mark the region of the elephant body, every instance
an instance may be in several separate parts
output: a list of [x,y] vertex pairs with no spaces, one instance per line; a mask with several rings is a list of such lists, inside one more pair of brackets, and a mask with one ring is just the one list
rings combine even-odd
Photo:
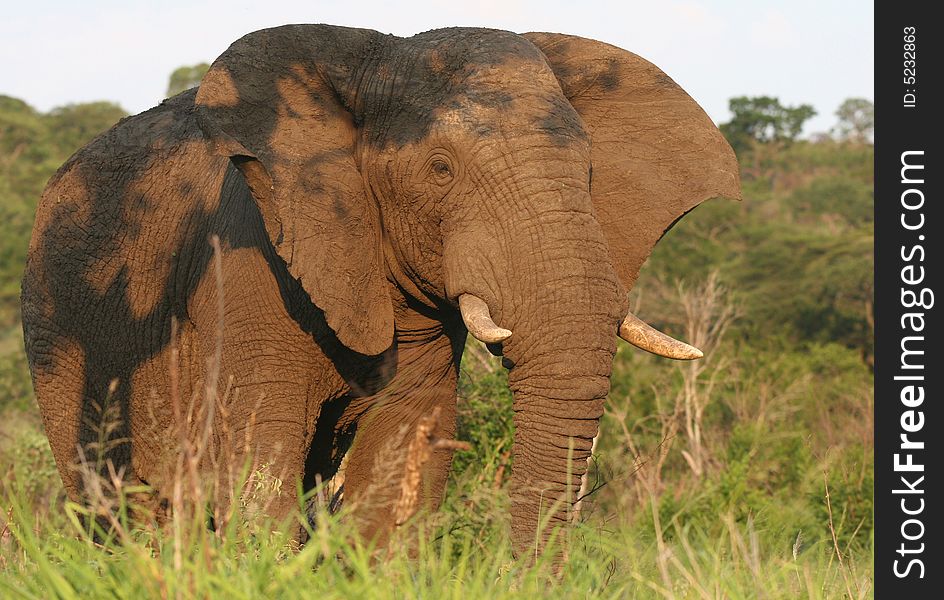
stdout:
[[[120,123],[78,152],[50,181],[39,205],[23,283],[23,324],[34,385],[57,466],[71,498],[83,497],[77,450],[96,441],[101,421],[110,415],[118,426],[106,457],[166,498],[180,448],[175,427],[183,411],[212,416],[207,471],[250,455],[286,483],[269,511],[282,517],[296,504],[295,479],[307,488],[334,475],[346,453],[345,502],[355,506],[370,537],[390,532],[405,452],[420,420],[437,411],[436,437],[454,436],[457,371],[468,330],[505,356],[515,397],[515,438],[512,489],[513,538],[520,551],[533,541],[539,512],[559,497],[566,501],[552,519],[563,522],[586,463],[606,395],[617,330],[628,324],[626,295],[652,246],[674,221],[708,196],[738,196],[737,167],[730,149],[698,106],[661,71],[632,54],[595,41],[556,34],[517,34],[481,29],[439,30],[404,39],[365,30],[301,24],[256,32],[235,43],[213,65],[201,85]],[[423,467],[423,498],[434,507],[442,494],[452,455],[438,450]],[[219,264],[208,239],[219,236]]]
[[[210,154],[194,118],[193,89],[123,122],[81,150],[53,179],[38,208],[36,227],[45,234],[31,249],[23,290],[23,317],[36,390],[54,455],[60,458],[61,474],[70,497],[82,497],[81,472],[74,467],[75,447],[93,444],[108,419],[105,402],[121,409],[113,438],[131,440],[108,451],[107,458],[129,469],[134,479],[165,491],[172,477],[178,450],[171,396],[177,395],[183,410],[205,415],[208,362],[214,355],[222,327],[219,386],[234,385],[224,411],[215,410],[214,442],[225,458],[245,459],[247,435],[256,465],[267,464],[271,472],[288,483],[301,476],[309,487],[334,475],[358,423],[362,429],[378,429],[376,447],[440,405],[445,412],[438,435],[449,438],[454,430],[456,376],[465,334],[459,319],[433,322],[400,297],[396,309],[400,325],[398,349],[373,357],[352,352],[340,344],[317,308],[274,251],[245,181],[227,158]],[[382,405],[397,388],[410,391],[411,413],[384,418]],[[361,480],[366,485],[374,456],[366,466],[352,459],[346,477],[347,495],[356,497]],[[296,506],[293,485],[287,485],[272,511],[278,517]],[[209,235],[220,237],[222,278],[218,286]],[[176,391],[170,378],[172,350],[178,350]],[[415,345],[424,359],[406,368]],[[441,489],[448,467],[444,465],[434,484]],[[177,338],[172,342],[171,320],[177,320]],[[218,291],[222,291],[223,313],[218,310]],[[370,419],[359,420],[373,406]]]

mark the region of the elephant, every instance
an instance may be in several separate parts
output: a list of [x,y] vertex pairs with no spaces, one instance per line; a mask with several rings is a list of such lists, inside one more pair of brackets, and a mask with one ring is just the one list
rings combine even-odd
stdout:
[[[468,333],[502,356],[513,398],[513,463],[509,483],[512,545],[520,555],[547,537],[538,531],[542,510],[553,527],[570,521],[609,389],[617,337],[671,359],[698,359],[700,351],[655,330],[630,312],[628,295],[654,245],[677,220],[707,198],[740,198],[738,167],[733,151],[703,109],[663,71],[633,53],[598,41],[558,33],[517,33],[481,28],[446,28],[403,38],[364,29],[304,24],[262,29],[238,39],[216,59],[198,86],[124,120],[77,152],[53,175],[39,202],[22,285],[22,322],[33,384],[57,467],[70,498],[83,496],[77,450],[95,439],[94,421],[106,396],[115,408],[118,444],[107,449],[108,459],[163,498],[169,495],[168,467],[181,451],[175,432],[174,395],[208,412],[200,393],[214,375],[229,398],[210,424],[212,440],[222,443],[224,424],[241,444],[236,459],[255,454],[286,482],[267,510],[278,518],[297,507],[296,480],[304,491],[333,476],[345,459],[344,501],[359,518],[362,533],[382,543],[396,527],[392,515],[400,479],[393,456],[405,454],[417,424],[435,412],[435,437],[455,437],[458,368]],[[422,467],[421,502],[434,510],[443,495],[453,452],[437,449]]]

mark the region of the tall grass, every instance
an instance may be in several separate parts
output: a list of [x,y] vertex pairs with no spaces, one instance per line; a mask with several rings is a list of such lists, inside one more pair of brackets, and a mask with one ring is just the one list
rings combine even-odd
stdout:
[[[35,514],[21,474],[1,492],[6,513],[0,536],[0,591],[10,598],[307,598],[312,596],[358,598],[488,598],[549,597],[676,598],[865,598],[870,596],[870,567],[867,554],[846,553],[840,561],[833,545],[819,542],[807,545],[802,532],[786,539],[729,515],[718,515],[718,528],[711,532],[672,519],[653,530],[619,519],[589,518],[558,541],[566,546],[568,559],[561,573],[552,568],[553,547],[532,566],[512,558],[504,518],[507,500],[504,490],[480,484],[494,479],[502,463],[494,454],[481,470],[470,470],[454,477],[444,510],[416,518],[396,534],[390,550],[380,551],[362,543],[342,516],[319,510],[311,526],[301,505],[295,519],[280,526],[238,509],[225,528],[210,532],[200,517],[185,525],[195,535],[179,536],[165,529],[130,524],[127,510],[119,509],[114,530],[95,537],[71,515],[97,512],[102,507],[67,505],[66,511]],[[304,524],[310,537],[304,547],[297,546],[290,531]],[[118,490],[127,508],[131,490]],[[403,547],[416,544],[412,557]]]
[[[775,527],[765,515],[783,509],[773,500],[757,504],[747,516],[719,500],[715,484],[707,481],[696,494],[673,503],[671,492],[651,493],[628,509],[600,492],[605,491],[632,500],[634,485],[647,486],[652,466],[637,466],[628,480],[610,479],[590,497],[594,500],[583,521],[557,538],[533,564],[513,558],[508,534],[507,451],[504,441],[476,439],[456,463],[467,466],[452,473],[442,510],[418,514],[399,527],[388,549],[377,549],[361,541],[345,513],[332,514],[320,489],[302,497],[293,517],[281,524],[267,520],[261,506],[284,485],[261,465],[238,470],[225,520],[210,520],[215,511],[197,505],[192,494],[183,495],[184,506],[171,527],[143,517],[135,500],[144,490],[128,487],[111,469],[103,475],[87,464],[86,476],[100,492],[80,504],[62,501],[62,491],[46,445],[30,461],[14,462],[0,487],[0,596],[14,598],[525,598],[543,597],[658,598],[869,598],[871,591],[871,567],[867,541],[841,542],[835,531],[842,531],[831,506],[820,525],[835,533],[824,537],[815,530]],[[820,475],[821,501],[825,503],[829,476]],[[185,468],[180,470],[181,489],[193,485]],[[561,570],[553,565],[559,549],[568,557]],[[300,526],[309,538],[303,546],[295,541]],[[79,517],[111,516],[103,523]],[[488,376],[477,379],[488,390],[492,384]],[[720,511],[706,515],[705,503]]]

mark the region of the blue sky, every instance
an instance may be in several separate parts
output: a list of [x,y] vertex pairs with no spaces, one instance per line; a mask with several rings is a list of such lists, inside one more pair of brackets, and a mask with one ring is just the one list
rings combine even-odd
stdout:
[[403,36],[442,26],[484,26],[518,31],[554,31],[590,37],[631,50],[657,64],[689,92],[718,123],[728,119],[727,100],[736,95],[773,95],[786,104],[811,103],[820,114],[809,122],[806,133],[828,130],[835,122],[834,111],[845,97],[873,98],[873,5],[865,0],[804,0],[778,1],[714,0],[579,2],[574,1],[470,0],[386,2],[377,0],[320,1],[168,0],[142,2],[110,0],[63,1],[25,0],[4,8],[0,28],[0,93],[18,97],[43,110],[71,102],[111,99],[135,114],[162,100],[169,74],[178,66],[212,60],[234,40],[252,30],[288,23],[325,23],[370,28]]

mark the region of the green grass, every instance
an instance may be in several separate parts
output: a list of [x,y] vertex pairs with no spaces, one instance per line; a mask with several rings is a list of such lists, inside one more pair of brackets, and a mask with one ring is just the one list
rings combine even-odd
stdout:
[[[3,489],[2,502],[8,514],[0,540],[0,594],[13,598],[464,598],[602,597],[607,598],[862,598],[871,595],[870,559],[865,547],[846,548],[841,563],[829,539],[805,542],[807,534],[775,532],[731,514],[716,514],[711,525],[683,525],[678,514],[664,519],[660,529],[651,528],[652,518],[622,519],[594,514],[563,536],[533,564],[513,558],[508,541],[504,490],[484,483],[494,481],[501,457],[493,455],[483,467],[455,475],[443,511],[419,517],[399,532],[390,551],[376,551],[359,542],[345,519],[320,511],[309,541],[300,549],[282,527],[277,527],[239,508],[222,531],[212,532],[195,519],[182,531],[171,528],[130,528],[122,518],[118,532],[95,542],[76,516],[92,508],[66,503],[64,512],[54,509],[40,515],[32,507],[37,493],[26,485],[33,477],[17,468]],[[568,557],[560,572],[552,564],[558,550]]]
[[[515,559],[510,548],[507,487],[511,409],[504,371],[480,347],[470,345],[461,383],[459,437],[473,444],[457,455],[442,509],[419,515],[398,531],[388,550],[374,549],[357,538],[350,516],[315,510],[315,527],[307,526],[303,500],[295,517],[282,525],[266,521],[258,507],[282,485],[262,468],[236,486],[238,498],[213,531],[206,526],[206,512],[184,501],[173,526],[126,518],[135,507],[135,491],[96,476],[88,477],[106,490],[82,506],[66,501],[50,453],[35,417],[11,411],[0,442],[0,460],[10,466],[0,481],[0,596],[18,598],[520,598],[864,598],[871,596],[871,463],[864,449],[849,443],[820,454],[801,432],[792,435],[778,421],[793,413],[781,410],[799,396],[786,394],[781,405],[750,388],[751,401],[726,435],[713,425],[712,467],[696,478],[680,456],[686,441],[658,439],[644,424],[670,425],[664,409],[675,404],[658,393],[631,405],[622,386],[670,387],[679,369],[623,347],[618,355],[614,376],[621,384],[613,392],[591,475],[602,486],[590,497],[578,526],[560,533],[535,561]],[[118,515],[107,530],[84,517],[107,514]],[[311,538],[300,547],[290,533],[305,525]],[[803,369],[792,362],[783,368],[792,376]],[[718,404],[732,401],[717,387]]]

